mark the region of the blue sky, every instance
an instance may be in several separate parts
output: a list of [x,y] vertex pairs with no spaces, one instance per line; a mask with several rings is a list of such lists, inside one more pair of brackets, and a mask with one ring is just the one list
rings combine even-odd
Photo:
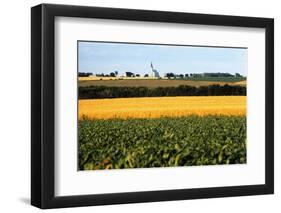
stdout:
[[85,42],[78,42],[79,59],[79,72],[90,72],[95,74],[100,73],[108,74],[111,72],[117,71],[121,74],[127,72],[127,71],[142,75],[151,73],[150,63],[152,62],[155,69],[162,75],[166,73],[171,72],[178,74],[212,72],[218,72],[239,73],[247,77],[247,49],[237,48],[226,48],[204,47],[182,46],[160,45],[135,44],[123,43]]

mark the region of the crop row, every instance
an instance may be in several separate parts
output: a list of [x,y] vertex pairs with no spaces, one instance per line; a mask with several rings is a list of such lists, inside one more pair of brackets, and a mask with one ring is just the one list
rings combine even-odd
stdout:
[[120,119],[98,120],[83,120],[79,121],[79,170],[138,168],[165,167],[206,165],[229,164],[241,164],[246,163],[246,116],[208,116],[204,117],[192,116],[172,118],[142,119],[130,119],[124,120]]
[[171,117],[179,117],[193,115],[205,116],[208,115],[246,115],[246,96],[207,96],[193,97],[187,96],[189,97],[153,97],[137,98],[95,99],[79,100],[79,119],[87,118],[92,119],[106,119],[119,118],[123,119],[134,118],[148,118]]

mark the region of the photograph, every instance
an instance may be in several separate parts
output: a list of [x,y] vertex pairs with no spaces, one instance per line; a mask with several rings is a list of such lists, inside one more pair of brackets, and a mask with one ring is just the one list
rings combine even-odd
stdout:
[[[45,3],[32,6],[29,31],[31,46],[31,61],[27,60],[32,75],[26,75],[29,84],[29,97],[23,99],[30,101],[30,144],[28,152],[30,159],[29,173],[31,189],[28,193],[31,205],[43,209],[126,204],[203,199],[247,196],[247,199],[258,199],[250,196],[274,194],[274,122],[274,96],[274,81],[274,18],[263,17],[252,9],[247,15],[229,11],[222,15],[218,10],[209,11],[211,3],[202,13],[191,7],[180,11],[172,7],[154,8],[151,1],[148,7],[111,6],[50,4]],[[250,211],[254,205],[247,205]]]
[[247,83],[247,47],[219,47],[190,45],[152,44],[88,41],[77,41],[78,75],[78,170],[94,170],[165,167],[243,164],[247,163],[246,125],[247,115],[246,93]]

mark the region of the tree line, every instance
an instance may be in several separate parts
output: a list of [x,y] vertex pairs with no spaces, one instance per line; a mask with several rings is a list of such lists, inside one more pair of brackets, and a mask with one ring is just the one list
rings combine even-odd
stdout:
[[[245,78],[245,77],[238,73],[233,74],[227,73],[193,73],[187,74],[189,73],[183,74],[176,74],[171,72],[166,74],[163,76],[170,79],[174,79],[181,78],[179,79],[188,78],[212,78],[236,78]],[[113,71],[115,72],[110,72],[109,74],[99,73],[95,74],[96,77],[117,77],[119,72],[117,71]],[[141,77],[141,75],[140,74],[136,74],[132,72],[125,72],[125,76],[123,77]],[[78,73],[79,77],[88,77],[93,75],[93,73],[85,72],[80,72]],[[143,77],[149,77],[149,74],[144,74]]]
[[235,75],[228,73],[197,73],[193,73],[187,74],[189,73],[183,74],[177,74],[170,72],[172,73],[166,73],[164,77],[171,78],[207,78],[235,78],[243,78],[245,77],[238,73],[233,74]]
[[226,85],[214,85],[195,87],[196,86],[181,85],[177,87],[158,87],[154,88],[142,87],[117,87],[99,86],[79,87],[79,99],[90,99],[113,98],[138,97],[153,97],[176,96],[246,96],[246,86],[233,85],[224,84]]
[[78,77],[88,77],[92,75],[92,73],[86,72],[79,72],[78,75]]

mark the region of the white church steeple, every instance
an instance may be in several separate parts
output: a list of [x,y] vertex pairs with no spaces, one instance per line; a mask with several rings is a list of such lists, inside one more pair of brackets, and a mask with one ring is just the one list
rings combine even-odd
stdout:
[[160,76],[157,70],[155,69],[154,68],[152,62],[151,63],[152,77],[154,77],[159,78]]

